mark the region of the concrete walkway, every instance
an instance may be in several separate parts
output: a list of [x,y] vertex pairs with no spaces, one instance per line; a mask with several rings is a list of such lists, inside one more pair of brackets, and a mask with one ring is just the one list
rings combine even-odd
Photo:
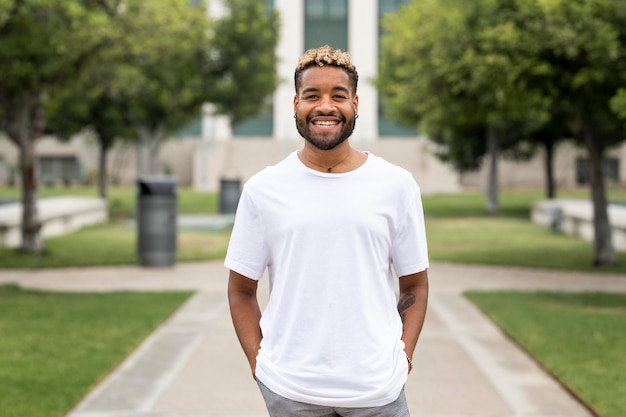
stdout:
[[[0,271],[0,282],[16,282],[26,287],[68,291],[154,290],[189,289],[198,291],[180,310],[158,329],[129,357],[82,400],[67,417],[261,417],[267,414],[231,325],[226,298],[226,269],[218,263],[180,264],[172,268],[149,269],[132,266],[124,267],[35,271]],[[432,264],[430,271],[431,295],[426,324],[414,358],[415,368],[406,387],[407,398],[414,417],[583,417],[593,415],[510,341],[471,304],[460,295],[465,289],[552,289],[578,291],[589,290],[626,292],[626,276],[550,272],[530,270],[443,264]],[[267,284],[265,279],[261,287],[263,297],[267,298]]]

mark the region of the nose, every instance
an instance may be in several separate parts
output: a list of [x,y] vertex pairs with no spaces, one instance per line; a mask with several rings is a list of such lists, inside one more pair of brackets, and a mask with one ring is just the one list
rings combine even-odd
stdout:
[[331,96],[329,95],[323,95],[318,102],[318,111],[325,113],[329,113],[334,111],[337,109],[336,108],[333,101]]

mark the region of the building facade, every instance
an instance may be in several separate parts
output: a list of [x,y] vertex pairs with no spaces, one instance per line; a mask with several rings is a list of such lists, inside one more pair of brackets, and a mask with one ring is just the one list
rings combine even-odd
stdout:
[[[274,94],[259,106],[259,115],[232,127],[226,117],[213,115],[212,105],[204,105],[199,122],[162,145],[160,160],[162,173],[176,177],[179,185],[210,191],[218,190],[222,179],[245,181],[257,171],[280,160],[303,145],[297,132],[292,115],[294,94],[293,73],[299,56],[307,49],[327,44],[349,52],[359,72],[359,117],[351,141],[356,148],[369,151],[411,171],[425,193],[454,192],[466,187],[482,187],[486,182],[486,170],[460,174],[434,156],[436,146],[414,129],[399,126],[383,116],[383,105],[373,82],[377,74],[382,17],[409,0],[264,0],[268,8],[278,11],[281,19],[279,44],[277,48],[277,71],[280,82]],[[44,138],[37,143],[40,182],[45,186],[92,181],[97,169],[97,146],[93,138],[78,136],[63,144],[52,138]],[[556,162],[557,184],[563,188],[585,184],[585,155],[583,151],[565,143],[557,149]],[[542,187],[544,183],[541,152],[533,161],[521,163],[501,162],[500,181],[504,187]],[[111,183],[133,185],[137,176],[137,153],[134,146],[120,143],[109,154],[109,174]],[[5,139],[0,139],[0,183],[10,183],[15,177],[17,162],[17,149]],[[626,156],[625,147],[612,152],[607,163],[609,177],[620,184],[625,180],[620,163]],[[210,15],[217,16],[224,12],[219,0],[207,0]]]
[[[266,4],[279,12],[281,19],[281,34],[277,50],[277,71],[280,83],[274,94],[262,109],[261,115],[246,121],[237,126],[230,126],[225,118],[212,116],[210,105],[204,108],[202,136],[194,164],[193,185],[199,189],[217,189],[221,178],[239,178],[244,180],[257,171],[284,158],[287,154],[302,146],[302,139],[296,131],[293,116],[294,81],[293,74],[297,61],[304,51],[327,44],[350,53],[359,73],[359,117],[351,141],[355,147],[372,152],[412,171],[424,191],[451,192],[459,190],[459,176],[448,166],[442,163],[433,156],[434,145],[425,138],[418,135],[416,129],[409,129],[397,125],[383,116],[377,90],[373,82],[377,73],[381,20],[385,13],[392,11],[408,0],[266,0]],[[219,13],[219,9],[211,12]]]

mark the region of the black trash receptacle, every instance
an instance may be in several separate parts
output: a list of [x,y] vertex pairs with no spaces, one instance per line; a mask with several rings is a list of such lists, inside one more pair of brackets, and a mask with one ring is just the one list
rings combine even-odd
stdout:
[[175,191],[176,181],[169,178],[153,177],[155,178],[143,177],[137,180],[138,190],[137,219],[137,228],[138,232],[137,251],[140,264],[144,266],[171,266],[175,264],[177,253],[177,197]]
[[219,209],[220,213],[225,214],[235,214],[241,194],[241,181],[238,179],[227,179],[223,178],[220,180]]

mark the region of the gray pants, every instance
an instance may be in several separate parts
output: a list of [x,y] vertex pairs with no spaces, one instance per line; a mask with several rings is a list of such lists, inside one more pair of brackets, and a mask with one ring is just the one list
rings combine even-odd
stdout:
[[273,392],[258,380],[257,381],[262,395],[265,401],[268,410],[271,417],[410,417],[403,388],[398,398],[390,404],[378,407],[350,408],[321,406],[294,401],[283,397]]

